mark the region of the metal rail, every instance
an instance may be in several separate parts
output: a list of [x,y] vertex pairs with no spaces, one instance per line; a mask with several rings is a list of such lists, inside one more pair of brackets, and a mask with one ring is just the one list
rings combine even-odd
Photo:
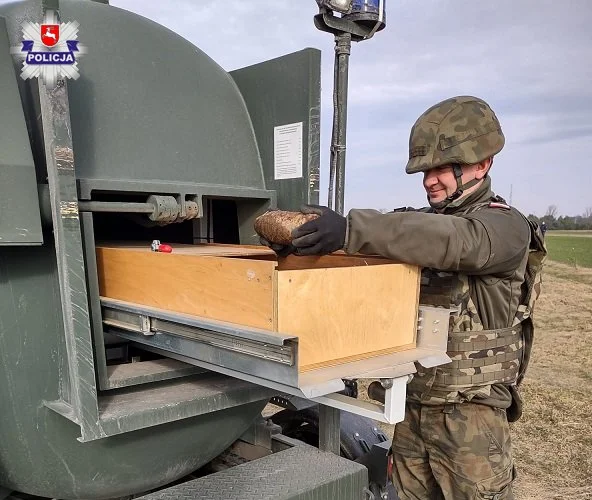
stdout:
[[[408,376],[416,371],[414,361],[428,367],[451,361],[446,354],[447,329],[439,326],[448,323],[449,310],[442,308],[420,307],[416,348],[363,360],[300,373],[298,369],[298,342],[296,337],[188,315],[102,298],[104,331],[142,346],[146,350],[275,390],[280,394],[286,394],[389,423],[395,423],[403,419]],[[345,387],[342,379],[375,378],[382,379],[385,390],[384,404],[377,404],[338,394]],[[329,449],[333,448],[334,436],[330,434],[324,435],[324,446]],[[327,411],[326,420],[335,421],[335,414]]]
[[238,336],[226,334],[194,325],[184,325],[174,321],[169,321],[144,314],[119,310],[106,305],[103,309],[103,323],[107,326],[117,328],[128,331],[140,333],[144,335],[167,334],[192,340],[193,342],[238,353],[247,354],[254,357],[270,360],[292,366],[295,362],[294,346],[276,345],[272,343],[276,339],[271,339],[264,341],[251,340]]

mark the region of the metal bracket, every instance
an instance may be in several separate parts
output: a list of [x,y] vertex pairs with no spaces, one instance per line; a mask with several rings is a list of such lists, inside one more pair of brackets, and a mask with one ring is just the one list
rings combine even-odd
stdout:
[[393,424],[402,421],[404,418],[406,394],[406,385],[410,377],[406,376],[393,379],[387,379],[385,394],[385,403],[382,405],[357,399],[341,394],[335,393],[313,398],[312,400],[321,404],[363,416],[378,421]]
[[338,17],[328,13],[325,11],[314,16],[314,24],[319,30],[331,33],[337,36],[344,33],[348,33],[352,35],[352,41],[362,41],[369,37],[370,33],[372,30],[353,21]]
[[447,356],[448,330],[449,320],[451,311],[448,308],[420,305],[418,313],[417,342],[417,347],[431,351],[430,355],[418,359],[419,363],[426,368],[430,368],[442,364],[448,363],[452,360]]
[[274,436],[281,433],[281,427],[275,424],[270,420],[261,417],[251,425],[240,438],[243,441],[255,446],[260,446],[272,450],[272,440]]

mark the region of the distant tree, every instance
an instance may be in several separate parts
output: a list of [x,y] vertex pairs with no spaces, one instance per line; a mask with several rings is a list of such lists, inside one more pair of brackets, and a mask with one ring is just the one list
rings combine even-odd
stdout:
[[544,215],[550,217],[553,219],[557,218],[558,208],[556,205],[550,205],[548,208],[546,214]]
[[557,225],[557,229],[568,230],[572,230],[576,229],[575,224],[574,217],[566,216],[561,216],[557,219],[556,223]]
[[558,215],[558,210],[556,205],[550,205],[547,210],[544,216],[538,217],[531,213],[528,218],[540,224],[544,222],[549,230],[592,230],[592,207],[586,208],[583,215],[570,216]]

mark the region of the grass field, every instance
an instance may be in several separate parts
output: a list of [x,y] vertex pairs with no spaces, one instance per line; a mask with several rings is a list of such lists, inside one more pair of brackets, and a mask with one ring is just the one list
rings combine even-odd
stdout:
[[546,243],[549,254],[549,259],[558,262],[564,263],[570,266],[592,268],[592,231],[551,231],[546,233]]
[[552,236],[556,235],[560,235],[577,236],[575,237],[582,236],[592,236],[592,230],[553,230],[547,233],[547,234]]

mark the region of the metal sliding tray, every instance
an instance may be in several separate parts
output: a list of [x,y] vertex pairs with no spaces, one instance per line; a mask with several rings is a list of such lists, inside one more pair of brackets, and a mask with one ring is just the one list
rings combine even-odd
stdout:
[[[446,354],[447,328],[442,332],[433,325],[448,325],[449,309],[420,307],[418,322],[417,347],[394,353],[298,373],[298,337],[247,327],[240,325],[172,312],[101,297],[102,315],[105,332],[142,345],[144,349],[214,371],[276,390],[281,393],[313,400],[389,422],[394,418],[393,411],[399,414],[403,405],[408,375],[416,372],[415,361],[428,368],[451,361]],[[343,379],[372,378],[389,379],[388,388],[392,408],[380,407],[377,415],[375,404],[352,399],[336,393],[344,389]]]

